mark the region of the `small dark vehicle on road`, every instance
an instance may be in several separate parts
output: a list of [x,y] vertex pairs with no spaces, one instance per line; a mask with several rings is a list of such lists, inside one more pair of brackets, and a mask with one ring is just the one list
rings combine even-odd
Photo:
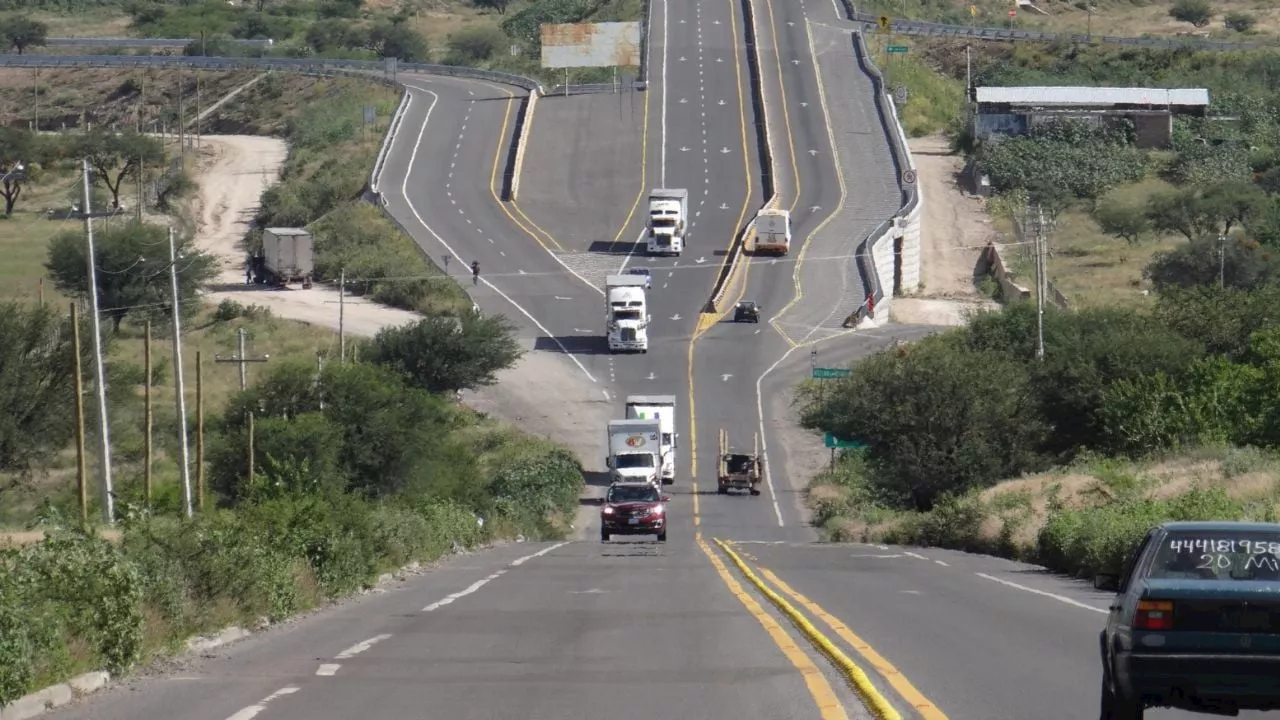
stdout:
[[1170,707],[1194,712],[1233,716],[1244,710],[1280,710],[1280,525],[1272,523],[1216,522],[1168,522],[1148,532],[1119,575],[1096,575],[1095,588],[1116,590],[1106,627],[1100,635],[1102,665],[1101,720],[1141,720],[1147,707]]
[[734,322],[741,322],[758,323],[760,315],[760,308],[755,302],[749,301],[744,301],[737,304],[735,308],[734,317]]
[[667,535],[666,503],[670,502],[670,496],[662,495],[656,484],[644,481],[614,483],[609,487],[601,512],[601,541],[607,543],[612,535],[654,534],[659,542],[665,542]]

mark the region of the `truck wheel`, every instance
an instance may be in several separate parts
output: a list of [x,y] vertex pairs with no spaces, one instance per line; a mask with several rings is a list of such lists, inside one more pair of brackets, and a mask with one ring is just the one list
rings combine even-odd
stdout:
[[758,496],[762,493],[758,489],[752,488],[749,493],[753,496]]
[[608,531],[602,528],[601,533],[601,542],[608,542],[610,539],[610,535]]
[[657,542],[666,542],[667,538],[667,534],[665,530],[657,534]]

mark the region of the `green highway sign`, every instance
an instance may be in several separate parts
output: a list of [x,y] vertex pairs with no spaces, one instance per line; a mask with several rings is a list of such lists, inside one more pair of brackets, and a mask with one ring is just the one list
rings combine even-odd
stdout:
[[851,370],[844,368],[818,368],[814,367],[812,373],[813,379],[831,379],[842,378],[850,376]]
[[869,447],[866,443],[856,440],[838,437],[831,433],[826,433],[824,440],[824,445],[828,448],[837,449],[835,448],[846,449],[863,449]]
[[909,53],[909,46],[893,45],[887,47],[887,53]]

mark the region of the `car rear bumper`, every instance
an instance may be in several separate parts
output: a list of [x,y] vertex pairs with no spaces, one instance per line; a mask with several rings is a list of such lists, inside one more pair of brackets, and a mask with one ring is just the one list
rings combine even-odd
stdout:
[[642,520],[639,524],[631,525],[625,520],[620,521],[608,520],[602,522],[603,530],[611,534],[625,535],[636,534],[655,534],[664,531],[666,526],[665,519],[661,519],[654,521],[648,521]]
[[1118,658],[1122,669],[1118,678],[1127,695],[1176,702],[1180,699],[1226,700],[1243,708],[1263,709],[1280,707],[1280,655],[1206,654],[1166,654],[1132,653]]

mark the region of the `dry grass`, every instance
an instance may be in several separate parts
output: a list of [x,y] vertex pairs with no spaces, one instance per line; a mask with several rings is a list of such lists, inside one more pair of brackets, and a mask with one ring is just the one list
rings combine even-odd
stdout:
[[[1280,7],[1267,0],[1216,0],[1212,3],[1215,14],[1212,22],[1206,28],[1195,28],[1191,24],[1173,19],[1168,13],[1173,0],[1161,0],[1157,2],[1133,2],[1129,0],[1101,0],[1092,16],[1092,31],[1095,36],[1108,35],[1133,36],[1166,36],[1177,35],[1218,39],[1249,40],[1251,35],[1272,36],[1280,32]],[[1052,14],[1046,18],[1024,10],[1018,14],[1015,24],[1017,28],[1046,30],[1055,32],[1085,34],[1090,28],[1089,13],[1072,2],[1048,2],[1036,4]],[[1252,32],[1244,34],[1228,30],[1224,27],[1224,16],[1234,12],[1246,13],[1258,19]]]
[[[1138,245],[1104,234],[1085,204],[1062,212],[1048,242],[1050,253],[1045,265],[1050,279],[1073,307],[1143,307],[1152,302],[1151,285],[1143,276],[1143,271],[1156,253],[1176,247],[1186,241],[1177,236],[1146,237]],[[1173,187],[1160,179],[1148,179],[1141,182],[1115,189],[1104,197],[1141,207],[1150,196]],[[1009,249],[1005,257],[1020,281],[1034,292],[1030,249],[1023,247]],[[995,217],[992,226],[1010,238],[1014,237],[1012,223],[1008,218]]]
[[132,35],[130,26],[131,20],[120,8],[85,8],[72,13],[55,13],[38,11],[30,13],[32,18],[47,25],[49,37],[124,37]]

